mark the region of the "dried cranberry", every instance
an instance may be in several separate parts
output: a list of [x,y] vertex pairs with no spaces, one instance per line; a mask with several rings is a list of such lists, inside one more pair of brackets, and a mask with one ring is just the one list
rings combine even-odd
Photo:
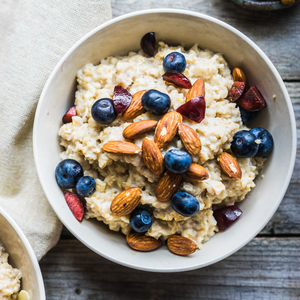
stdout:
[[174,84],[179,87],[189,89],[193,86],[192,85],[189,79],[178,71],[167,71],[163,76],[163,80]]
[[235,102],[237,100],[241,97],[245,90],[246,83],[244,82],[235,81],[228,94],[228,98],[231,102]]
[[238,105],[248,111],[259,111],[261,110],[267,106],[266,102],[258,90],[255,86],[252,86],[249,90],[238,99]]
[[213,212],[213,215],[217,222],[217,225],[220,231],[224,231],[232,225],[242,214],[243,213],[239,207],[235,205],[230,205],[232,206],[226,206],[222,208],[218,209]]
[[205,117],[206,104],[203,96],[198,96],[185,103],[176,109],[177,113],[178,112],[182,115],[198,123],[200,123]]
[[70,108],[63,117],[62,119],[63,123],[71,123],[72,121],[72,117],[77,115],[76,110],[76,106],[74,106]]
[[150,32],[146,34],[145,34],[141,40],[141,42],[140,44],[143,51],[151,57],[153,57],[155,54],[155,47],[156,45],[155,34],[154,32]]
[[113,100],[113,105],[115,110],[117,114],[121,114],[126,111],[127,108],[129,107],[132,100],[132,96],[126,89],[121,86],[117,85],[114,89]]

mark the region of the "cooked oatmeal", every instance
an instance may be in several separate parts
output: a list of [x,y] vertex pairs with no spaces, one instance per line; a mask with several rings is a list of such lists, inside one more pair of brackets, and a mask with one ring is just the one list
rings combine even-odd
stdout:
[[[235,103],[231,103],[225,99],[233,83],[231,72],[222,55],[206,50],[202,50],[196,45],[187,51],[180,47],[170,47],[160,41],[158,52],[154,57],[147,57],[141,52],[130,52],[128,56],[120,57],[111,57],[101,60],[99,65],[88,64],[78,71],[77,79],[78,85],[75,102],[77,113],[71,123],[65,124],[60,128],[59,133],[64,150],[61,155],[61,159],[71,158],[76,160],[83,166],[84,174],[96,178],[96,190],[90,197],[86,197],[87,211],[84,218],[94,218],[107,224],[111,230],[122,231],[126,236],[131,230],[129,215],[117,218],[111,213],[110,206],[114,198],[123,190],[133,187],[139,187],[142,191],[142,197],[139,205],[146,206],[151,210],[154,218],[152,226],[146,234],[155,238],[164,240],[173,234],[179,234],[194,241],[199,247],[218,231],[216,221],[213,216],[212,206],[216,204],[230,204],[243,200],[248,192],[255,186],[254,180],[263,164],[264,159],[255,157],[242,159],[237,158],[243,177],[239,180],[232,179],[222,172],[216,157],[223,152],[230,150],[230,143],[235,133],[242,128],[240,112]],[[202,148],[198,155],[192,155],[192,161],[205,167],[209,175],[209,179],[200,181],[184,176],[179,190],[185,191],[196,197],[200,204],[200,211],[192,217],[184,217],[173,210],[170,202],[159,202],[155,195],[155,187],[160,176],[152,173],[146,168],[141,154],[122,156],[104,152],[103,145],[110,141],[124,141],[122,132],[131,122],[122,120],[121,115],[110,125],[99,125],[91,116],[91,108],[95,101],[101,98],[112,98],[115,85],[120,85],[128,90],[132,95],[141,90],[155,89],[170,96],[171,100],[170,110],[174,110],[184,103],[188,90],[167,83],[161,78],[164,73],[162,63],[166,55],[174,51],[180,52],[186,57],[187,67],[183,73],[193,84],[197,79],[202,77],[205,83],[205,92],[206,110],[205,119],[199,124],[185,118],[183,122],[195,130],[201,139]],[[175,148],[185,150],[179,137],[175,136],[173,140],[161,150],[163,157],[167,151]],[[158,120],[162,117],[147,112],[135,118],[132,122],[144,120]],[[130,141],[141,147],[144,137],[154,138],[154,131]]]
[[8,256],[9,256],[0,245],[0,299],[7,300],[13,300],[17,299],[17,296],[20,289],[20,280],[22,275],[20,270],[17,269],[12,267],[8,262]]

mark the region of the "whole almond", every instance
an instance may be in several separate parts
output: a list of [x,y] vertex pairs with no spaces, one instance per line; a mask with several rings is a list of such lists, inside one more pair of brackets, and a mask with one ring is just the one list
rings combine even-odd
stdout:
[[154,250],[158,248],[162,243],[161,240],[156,240],[155,238],[148,236],[143,235],[145,234],[139,233],[134,233],[127,235],[126,238],[128,244],[132,249],[145,252]]
[[236,67],[237,68],[234,68],[232,73],[233,77],[233,80],[236,81],[245,82],[247,86],[247,79],[245,74],[240,68]]
[[154,136],[154,140],[160,149],[161,148],[165,147],[174,137],[176,135],[177,131],[178,124],[182,122],[182,115],[175,111],[171,111],[164,115],[159,122],[156,128]]
[[178,125],[178,132],[182,142],[186,149],[190,154],[195,155],[199,153],[201,149],[201,141],[199,136],[195,130],[190,127],[182,123]]
[[186,96],[186,102],[190,100],[199,96],[201,96],[205,97],[205,84],[202,78],[198,78],[200,79],[197,79],[191,88],[188,92]]
[[116,196],[112,202],[110,208],[113,215],[117,217],[121,217],[126,215],[130,213],[136,208],[140,201],[142,192],[141,189],[137,188],[130,188],[123,191]]
[[132,143],[124,141],[111,141],[107,143],[106,142],[103,146],[103,149],[104,151],[118,155],[131,155],[140,153],[142,150],[136,145]]
[[172,197],[176,192],[178,188],[181,183],[183,175],[181,174],[176,174],[169,171],[166,171],[157,183],[155,194],[158,200],[162,202],[165,202],[170,201]]
[[242,177],[242,172],[239,164],[236,159],[229,154],[225,152],[224,152],[218,156],[218,162],[222,170],[230,177],[236,179],[241,179]]
[[123,137],[127,139],[134,139],[145,133],[146,133],[154,129],[157,124],[157,121],[153,120],[142,120],[144,121],[139,121],[131,124],[126,127],[123,131]]
[[152,173],[156,175],[160,175],[164,170],[164,164],[163,157],[160,150],[155,142],[147,137],[143,139],[142,150],[142,154],[143,160],[146,166]]
[[123,114],[122,119],[125,120],[131,120],[142,114],[147,111],[143,108],[142,104],[141,99],[146,90],[143,90],[138,92],[133,95],[132,100],[130,105],[127,109]]
[[206,169],[202,166],[196,163],[192,163],[189,169],[184,173],[189,177],[195,179],[201,180],[205,180],[209,178],[209,175]]
[[186,256],[191,254],[195,252],[197,248],[197,247],[196,243],[189,239],[185,237],[178,235],[173,235],[169,237],[167,241],[167,245],[170,251],[177,255]]

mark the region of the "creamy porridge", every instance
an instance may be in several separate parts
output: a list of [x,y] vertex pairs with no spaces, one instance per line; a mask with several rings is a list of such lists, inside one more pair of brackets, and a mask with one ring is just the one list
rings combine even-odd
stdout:
[[9,255],[5,252],[4,251],[3,247],[0,246],[0,299],[7,300],[13,300],[17,299],[18,293],[20,289],[21,271],[17,269],[12,267],[8,262],[8,257]]
[[[64,150],[61,154],[61,159],[74,159],[81,164],[85,174],[96,179],[96,191],[86,199],[85,219],[94,218],[107,224],[111,230],[117,231],[121,230],[127,236],[132,229],[130,225],[129,215],[117,217],[111,213],[111,203],[118,194],[127,189],[137,187],[143,191],[139,205],[147,208],[153,215],[153,224],[146,234],[157,239],[166,240],[170,235],[178,234],[195,242],[200,250],[204,243],[218,231],[217,223],[213,215],[212,205],[229,205],[243,200],[250,189],[255,187],[254,180],[266,159],[257,157],[247,158],[237,158],[242,174],[242,179],[232,179],[222,171],[216,157],[224,151],[230,151],[230,144],[236,132],[246,127],[242,125],[239,107],[225,99],[233,84],[233,78],[230,70],[222,55],[208,50],[202,50],[196,45],[187,51],[180,47],[171,47],[160,41],[158,51],[155,57],[148,57],[142,52],[130,52],[128,56],[120,57],[111,57],[101,60],[99,65],[88,64],[78,71],[77,79],[78,85],[75,102],[77,115],[72,118],[72,122],[65,124],[60,128],[59,133]],[[133,122],[145,120],[160,120],[161,116],[145,112],[132,120],[124,121],[120,115],[110,125],[100,125],[91,117],[91,108],[97,99],[113,97],[114,87],[119,85],[125,88],[133,95],[140,91],[154,89],[166,94],[171,98],[170,112],[185,103],[188,90],[166,83],[163,79],[163,61],[166,55],[174,51],[182,53],[185,57],[187,66],[183,74],[193,83],[201,77],[205,81],[206,116],[200,124],[184,118],[183,123],[191,127],[199,135],[202,146],[201,151],[196,155],[191,155],[192,162],[202,165],[207,171],[209,178],[202,181],[190,178],[184,174],[179,190],[189,193],[199,201],[200,209],[193,217],[184,217],[173,210],[170,202],[160,202],[155,195],[155,189],[160,176],[152,173],[145,165],[141,153],[134,155],[118,155],[103,151],[103,145],[110,141],[124,141],[123,130]],[[177,134],[168,145],[160,150],[163,156],[171,149],[186,150],[180,138]],[[154,130],[130,141],[141,148],[145,136],[154,139]]]

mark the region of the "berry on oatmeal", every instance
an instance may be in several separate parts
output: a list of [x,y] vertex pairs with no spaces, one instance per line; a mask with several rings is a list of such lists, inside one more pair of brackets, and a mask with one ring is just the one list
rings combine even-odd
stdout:
[[64,124],[69,123],[73,122],[72,121],[72,117],[77,115],[76,108],[76,106],[72,106],[66,113],[63,117],[62,120]]
[[235,205],[229,205],[231,206],[226,206],[222,208],[218,209],[214,211],[213,215],[217,222],[217,225],[220,231],[224,231],[228,228],[235,222],[237,221],[237,220],[242,214],[243,213],[239,207]]
[[78,221],[81,222],[83,218],[84,214],[84,207],[81,201],[77,195],[68,191],[64,191],[63,193],[67,204],[73,214]]
[[152,220],[151,216],[149,212],[145,210],[140,208],[136,208],[135,210],[131,212],[130,217],[130,224],[134,231],[138,232],[139,233],[147,232],[150,228],[152,224]]
[[253,112],[245,110],[244,108],[240,107],[239,106],[240,112],[240,117],[241,115],[242,122],[244,125],[248,125],[252,123],[256,117],[258,113],[258,111]]
[[229,91],[228,94],[228,99],[232,102],[234,102],[238,100],[242,95],[244,93],[246,84],[243,82],[235,81],[233,85]]
[[149,32],[142,37],[141,42],[140,44],[143,51],[151,57],[152,57],[155,55],[156,41],[155,36],[155,32]]
[[236,157],[241,158],[249,158],[255,156],[258,150],[259,146],[256,141],[257,140],[254,134],[247,130],[242,130],[237,132],[234,136],[231,144],[231,148],[232,152]]
[[161,115],[167,113],[170,107],[171,101],[169,95],[165,94],[153,89],[151,89],[144,93],[141,100],[142,101],[142,105],[146,110],[147,111],[156,115]]
[[83,177],[83,170],[81,165],[76,160],[70,159],[65,159],[58,164],[56,168],[55,173],[56,180],[59,186],[66,189],[74,188],[81,177]]
[[164,164],[167,169],[172,172],[177,174],[181,174],[187,171],[190,167],[192,162],[191,159],[190,155],[186,152],[181,150],[176,149],[172,149],[165,154],[164,159]]
[[185,70],[186,66],[186,60],[183,54],[179,52],[171,52],[164,58],[163,63],[163,68],[165,72],[172,71],[177,71],[181,73]]
[[274,142],[273,143],[273,138],[270,132],[263,128],[257,127],[250,129],[250,132],[255,136],[258,141],[259,139],[259,146],[258,150],[256,154],[256,157],[264,157],[266,156],[272,151]]
[[117,114],[121,114],[125,112],[130,105],[130,104],[132,100],[132,95],[124,88],[122,86],[116,85],[114,89],[113,100],[113,105],[115,110]]
[[117,117],[117,113],[115,111],[112,100],[108,98],[102,98],[104,99],[97,100],[93,105],[91,109],[91,113],[93,118],[97,123],[102,124],[109,124],[113,122],[116,118]]
[[83,197],[87,197],[94,193],[96,187],[96,183],[94,179],[90,176],[84,176],[80,178],[76,185],[76,190],[79,195]]
[[173,84],[178,87],[182,88],[189,89],[192,87],[190,80],[185,76],[179,72],[177,71],[169,71],[164,74],[163,75],[163,80]]
[[259,91],[255,86],[252,86],[249,90],[238,99],[238,105],[245,109],[245,110],[252,111],[259,111],[266,107],[266,102]]
[[171,200],[171,204],[173,209],[179,214],[185,217],[191,217],[195,215],[199,210],[200,206],[199,202],[195,197],[188,193],[183,191],[181,191],[174,194]]

